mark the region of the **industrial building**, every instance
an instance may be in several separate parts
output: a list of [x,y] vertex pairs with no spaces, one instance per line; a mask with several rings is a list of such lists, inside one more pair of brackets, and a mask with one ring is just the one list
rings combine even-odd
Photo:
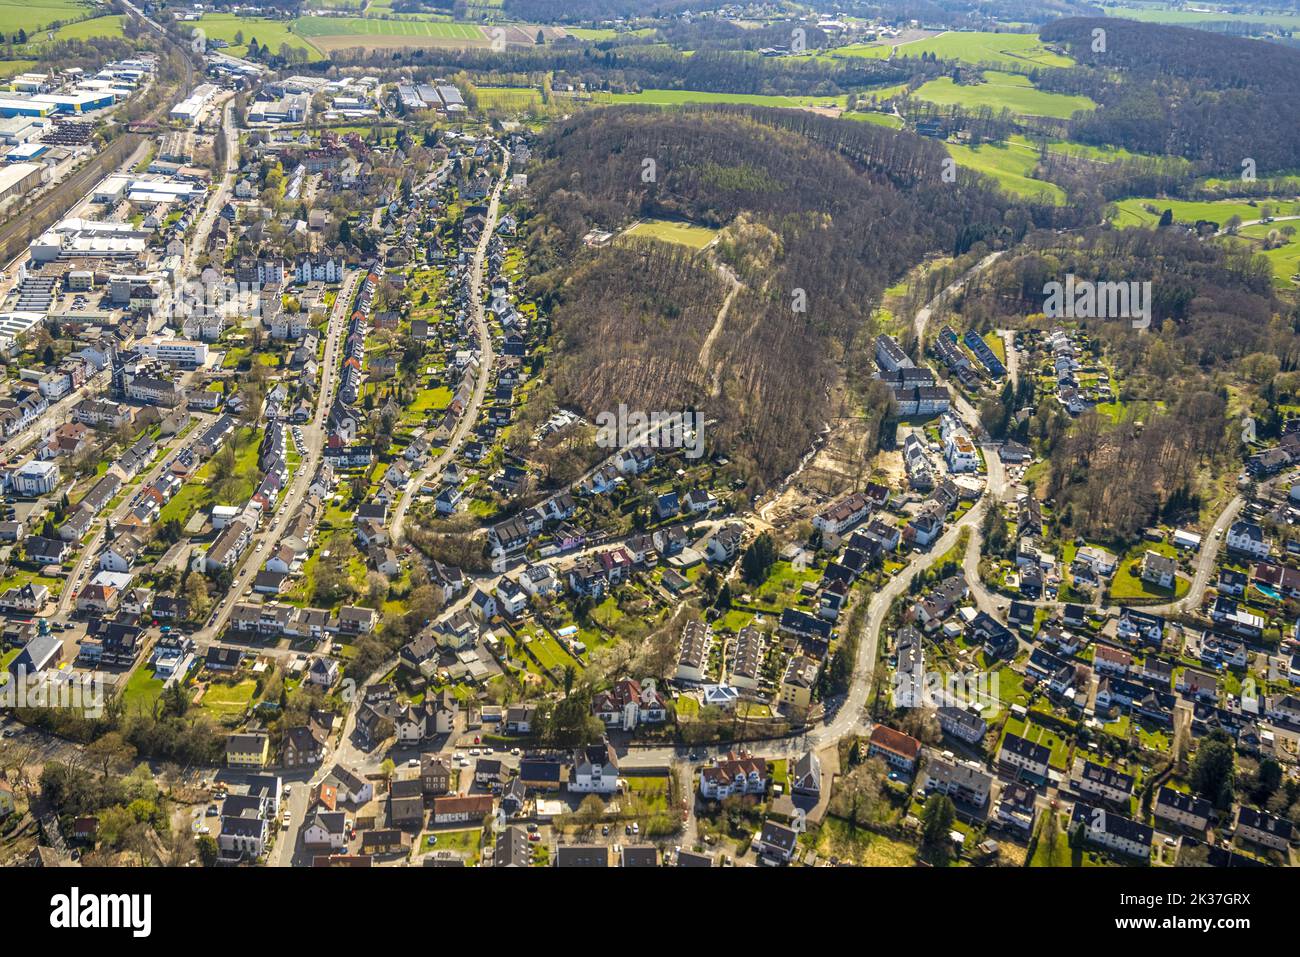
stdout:
[[170,118],[194,125],[198,122],[218,91],[216,85],[204,83],[200,85],[185,99],[174,106],[170,112]]
[[26,162],[15,162],[0,168],[0,202],[12,197],[24,195],[40,186],[45,168],[43,164]]
[[55,105],[51,103],[36,101],[34,99],[15,97],[0,97],[0,117],[47,117],[53,115],[56,111]]

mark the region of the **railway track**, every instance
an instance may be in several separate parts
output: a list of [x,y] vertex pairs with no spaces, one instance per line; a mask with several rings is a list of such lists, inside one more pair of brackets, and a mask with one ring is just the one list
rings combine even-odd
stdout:
[[[94,157],[87,164],[39,198],[30,206],[17,212],[0,226],[0,263],[9,263],[22,254],[29,243],[61,218],[105,176],[123,162],[148,138],[145,134],[126,132],[114,139],[105,150]],[[156,122],[164,116],[178,90],[192,85],[196,70],[188,49],[183,49],[156,24],[146,18],[127,3],[127,9],[159,34],[165,42],[180,51],[184,74],[180,82],[167,87],[157,106],[145,119]]]

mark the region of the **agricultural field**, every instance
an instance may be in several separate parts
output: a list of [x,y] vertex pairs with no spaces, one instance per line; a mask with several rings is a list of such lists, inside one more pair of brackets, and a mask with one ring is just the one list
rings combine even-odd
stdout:
[[988,107],[996,111],[1005,108],[1019,115],[1068,119],[1074,112],[1094,110],[1097,105],[1086,96],[1064,95],[1037,90],[1028,78],[1015,74],[987,70],[984,83],[972,85],[956,84],[947,76],[925,83],[915,94],[919,98],[943,105],[958,105],[968,108]]
[[834,50],[832,56],[864,56],[889,59],[891,49],[897,57],[919,57],[923,54],[933,54],[941,59],[950,59],[973,65],[987,64],[1011,70],[1026,71],[1043,67],[1065,67],[1073,65],[1073,59],[1052,51],[1043,45],[1035,33],[948,32],[932,37],[894,46],[884,45],[854,45]]
[[675,243],[699,250],[704,248],[714,241],[718,232],[709,228],[688,223],[662,220],[644,220],[634,224],[623,235],[638,238],[648,238],[666,242]]
[[[206,14],[195,24],[196,28],[203,30],[209,39],[225,40],[229,45],[224,51],[236,56],[245,56],[250,41],[255,38],[261,46],[268,46],[273,50],[278,50],[283,43],[292,48],[306,50],[310,61],[324,60],[323,54],[310,42],[295,31],[295,25],[287,21],[222,14]],[[242,42],[236,42],[236,34],[242,35]]]
[[[433,17],[412,17],[401,19],[383,19],[363,17],[339,17],[323,16],[300,18],[292,22],[294,30],[325,54],[350,47],[394,49],[414,47],[487,47],[495,38],[495,31],[504,31],[500,34],[505,43],[517,45],[533,45],[538,28],[525,24],[509,24],[488,27]],[[558,36],[558,31],[549,27],[544,29],[548,34]]]
[[345,17],[310,17],[297,19],[293,25],[296,32],[305,37],[330,36],[359,36],[382,35],[424,37],[448,40],[481,40],[486,38],[483,30],[479,25],[424,19],[404,19],[400,20]]
[[1065,193],[1061,188],[1052,183],[1032,178],[1031,174],[1038,163],[1038,152],[1030,146],[1011,143],[1005,144],[984,143],[978,146],[969,147],[952,144],[944,144],[960,167],[968,168],[992,177],[1007,191],[1020,196],[1040,197],[1056,205],[1065,202]]

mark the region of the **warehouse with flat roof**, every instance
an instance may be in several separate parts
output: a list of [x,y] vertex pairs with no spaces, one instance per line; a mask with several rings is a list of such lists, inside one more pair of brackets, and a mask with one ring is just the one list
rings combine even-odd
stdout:
[[17,116],[36,117],[46,117],[56,113],[56,106],[51,103],[39,101],[31,98],[5,97],[0,97],[0,117],[13,117]]
[[0,201],[16,196],[24,195],[41,185],[44,168],[42,163],[16,162],[0,167]]

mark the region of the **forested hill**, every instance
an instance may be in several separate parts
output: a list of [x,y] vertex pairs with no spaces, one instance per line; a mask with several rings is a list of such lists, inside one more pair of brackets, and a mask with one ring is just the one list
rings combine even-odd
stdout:
[[[864,362],[853,350],[870,331],[870,318],[884,288],[929,254],[963,252],[980,240],[998,244],[1017,241],[1032,225],[1030,212],[1009,207],[1006,197],[976,181],[942,182],[943,152],[937,143],[871,126],[793,111],[705,108],[665,112],[630,108],[589,112],[553,126],[538,146],[529,180],[538,208],[530,230],[534,293],[550,307],[559,344],[551,368],[559,399],[594,413],[626,404],[648,411],[700,406],[720,422],[713,439],[764,477],[787,474],[830,414],[831,392],[847,363]],[[616,231],[638,217],[675,218],[722,229],[718,245],[706,254],[659,242],[617,241],[608,249],[586,250],[581,239],[593,227]],[[723,323],[717,313],[732,287],[732,274],[740,284]],[[653,161],[654,182],[643,181],[647,160]],[[806,297],[806,312],[794,308],[799,295]]]
[[[1243,159],[1253,159],[1259,172],[1293,169],[1300,154],[1300,50],[1261,41],[1211,34],[1204,31],[1106,18],[1060,20],[1043,28],[1043,40],[1063,44],[1081,64],[1077,69],[1046,71],[1040,82],[1047,88],[1087,94],[1102,105],[1095,113],[1075,115],[1070,135],[1085,142],[1120,146],[1147,153],[1177,155],[1193,161],[1205,161],[1213,171],[1228,175],[1241,172]],[[1105,30],[1104,50],[1094,50],[1094,30]]]

